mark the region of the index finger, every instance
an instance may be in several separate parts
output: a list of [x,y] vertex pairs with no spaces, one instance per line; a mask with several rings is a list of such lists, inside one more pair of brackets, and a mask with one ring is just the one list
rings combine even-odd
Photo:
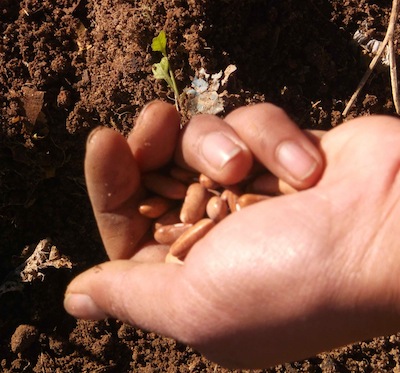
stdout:
[[276,176],[283,180],[296,189],[304,189],[313,186],[320,178],[323,170],[324,164],[322,156],[317,146],[288,116],[283,110],[271,104],[264,103],[248,107],[239,108],[228,115],[224,120],[230,125],[249,148],[258,160]]

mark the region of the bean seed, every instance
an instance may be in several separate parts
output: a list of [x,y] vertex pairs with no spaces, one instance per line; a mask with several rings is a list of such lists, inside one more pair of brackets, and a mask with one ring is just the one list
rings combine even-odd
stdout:
[[217,189],[220,185],[216,182],[207,176],[203,174],[200,174],[199,179],[199,183],[202,185],[207,189]]
[[225,189],[221,195],[221,198],[227,202],[230,210],[231,212],[235,212],[236,210],[236,206],[237,200],[239,196],[241,193],[238,187],[232,186],[230,186],[229,189]]
[[207,203],[210,197],[210,193],[199,183],[193,183],[188,187],[187,191],[182,207],[180,215],[180,219],[183,223],[187,223],[191,224],[195,223],[204,217]]
[[179,219],[180,212],[180,208],[176,208],[167,212],[155,221],[154,226],[154,230],[156,230],[162,226],[166,225],[170,225],[180,223],[180,217]]
[[206,211],[209,218],[216,222],[220,221],[228,215],[228,205],[226,201],[224,200],[219,196],[215,195],[215,196],[211,197],[208,202],[206,207]]
[[[153,237],[158,243],[171,246],[164,262],[183,264],[184,259],[194,244],[203,237],[220,221],[230,213],[238,211],[247,206],[271,198],[262,191],[256,192],[257,187],[265,188],[273,184],[276,190],[283,189],[287,192],[290,191],[288,185],[279,180],[266,177],[268,173],[254,179],[254,173],[241,183],[224,187],[203,174],[199,175],[177,166],[169,169],[169,176],[161,173],[153,172],[143,175],[143,182],[148,191],[157,194],[144,200],[139,204],[139,211],[144,215],[154,219],[153,230]],[[178,200],[183,200],[180,207],[174,208]]]
[[168,225],[162,226],[157,229],[154,234],[154,238],[158,243],[163,244],[170,245],[174,243],[181,235],[191,227],[192,227],[192,224],[177,223],[179,224]]
[[281,179],[279,179],[278,183],[279,187],[279,191],[283,194],[292,194],[297,192],[298,191],[286,182]]
[[271,197],[268,196],[259,194],[253,194],[247,193],[249,194],[245,194],[241,195],[237,200],[236,205],[237,212],[238,211],[245,207],[253,204],[267,199]]
[[251,182],[247,187],[248,192],[257,194],[274,195],[288,194],[293,193],[298,191],[281,179],[279,179],[274,175],[270,173],[266,173],[261,175],[260,175]]
[[183,265],[184,263],[183,261],[174,256],[170,253],[166,254],[165,263],[176,264]]
[[181,235],[171,246],[169,252],[174,256],[182,260],[188,253],[193,245],[199,240],[206,235],[209,230],[215,226],[215,221],[206,218],[199,221]]
[[173,201],[159,196],[154,196],[141,201],[138,208],[140,213],[145,216],[149,218],[158,218],[165,214],[166,212],[170,210],[173,205]]

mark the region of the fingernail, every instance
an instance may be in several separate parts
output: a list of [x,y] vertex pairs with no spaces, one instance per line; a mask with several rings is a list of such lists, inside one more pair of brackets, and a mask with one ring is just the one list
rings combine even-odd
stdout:
[[242,148],[230,139],[220,132],[211,132],[204,137],[202,144],[202,153],[205,158],[211,166],[218,170],[221,169],[241,152]]
[[280,165],[286,169],[290,173],[292,177],[299,181],[306,180],[309,176],[313,174],[318,164],[316,160],[303,148],[298,144],[292,141],[288,141],[281,143],[277,150],[277,158]]
[[143,120],[145,114],[148,110],[149,108],[155,104],[161,102],[158,100],[154,100],[149,102],[141,109],[141,110],[137,118],[136,123],[134,127],[134,128],[138,125],[139,125],[142,120]]
[[96,134],[100,131],[106,127],[100,126],[97,127],[90,132],[88,137],[87,140],[87,144],[89,144],[93,143],[94,138]]
[[91,297],[85,294],[70,293],[65,295],[64,302],[64,307],[68,313],[77,318],[96,320],[99,320],[107,318],[107,316],[94,302]]

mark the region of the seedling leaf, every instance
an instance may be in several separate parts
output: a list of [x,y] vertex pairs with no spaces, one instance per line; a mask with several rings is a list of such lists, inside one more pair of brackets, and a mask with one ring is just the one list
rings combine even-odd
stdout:
[[153,38],[151,47],[153,51],[157,51],[162,53],[164,57],[167,57],[166,47],[167,43],[165,31],[163,30],[161,30],[159,34],[155,37]]
[[169,87],[173,90],[175,98],[175,102],[178,112],[179,110],[179,93],[175,79],[173,71],[170,65],[166,49],[167,42],[165,33],[162,29],[157,36],[153,38],[151,47],[153,51],[157,52],[161,52],[163,56],[159,63],[153,64],[152,69],[153,74],[156,79],[160,79],[165,80]]
[[171,89],[174,89],[174,85],[170,76],[169,69],[169,62],[167,57],[163,57],[159,63],[153,64],[152,71],[155,78],[165,80]]

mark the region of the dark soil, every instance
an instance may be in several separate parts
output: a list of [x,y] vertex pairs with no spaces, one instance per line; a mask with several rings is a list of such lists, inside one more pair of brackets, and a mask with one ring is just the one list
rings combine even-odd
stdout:
[[[0,213],[0,286],[13,278],[12,273],[30,253],[26,247],[47,238],[73,263],[73,269],[43,269],[44,278],[38,278],[0,295],[0,371],[8,372],[226,372],[194,351],[171,340],[133,328],[113,320],[98,322],[77,321],[67,315],[62,306],[63,293],[68,282],[79,272],[106,259],[87,196],[82,168],[86,136],[90,130],[101,124],[127,134],[131,129],[138,112],[148,101],[158,98],[169,100],[173,95],[163,82],[155,81],[150,68],[159,57],[150,48],[152,38],[163,28],[167,33],[171,60],[180,89],[190,86],[191,78],[202,67],[213,74],[233,63],[239,68],[230,80],[225,105],[225,113],[241,105],[269,101],[281,106],[303,127],[326,130],[343,122],[341,112],[360,80],[370,59],[352,40],[353,32],[365,26],[374,38],[382,41],[388,22],[392,1],[338,0],[189,0],[0,0]],[[267,370],[271,372],[341,372],[400,371],[400,334],[356,344],[300,362],[286,364]],[[382,68],[373,73],[349,117],[376,113],[394,114],[388,68]]]

